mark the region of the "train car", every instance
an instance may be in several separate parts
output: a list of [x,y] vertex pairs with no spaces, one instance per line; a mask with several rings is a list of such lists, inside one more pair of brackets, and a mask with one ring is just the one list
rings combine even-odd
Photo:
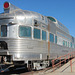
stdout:
[[26,68],[38,69],[36,70],[42,69],[50,65],[49,61],[52,59],[57,58],[61,56],[71,52],[75,50],[75,38],[73,37],[69,34],[69,30],[61,23],[56,19],[54,17],[48,16],[44,16],[38,13],[32,11],[24,10],[21,9],[15,6],[8,2],[5,2],[3,6],[4,6],[4,12],[0,14],[0,51],[1,61],[4,60],[2,61],[6,63],[10,62],[9,63],[13,62],[12,64],[16,65],[17,64],[21,65],[24,64],[28,67]]

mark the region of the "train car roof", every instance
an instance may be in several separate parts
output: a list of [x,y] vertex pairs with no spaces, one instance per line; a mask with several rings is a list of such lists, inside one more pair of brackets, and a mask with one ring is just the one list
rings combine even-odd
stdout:
[[[59,28],[63,30],[67,33],[69,34],[69,32],[68,28],[67,28],[61,23],[56,19],[54,17],[48,16],[47,17],[40,14],[36,12],[25,10],[23,10],[15,6],[8,2],[5,2],[4,5],[4,13],[1,13],[0,18],[4,18],[2,17],[4,16],[8,18],[9,17],[14,18],[12,17],[22,18],[24,18],[26,16],[28,18],[32,18],[42,22],[47,25],[48,25],[48,23],[47,18],[54,23],[55,23],[55,25]],[[14,15],[15,15],[16,16],[14,16]],[[19,16],[18,17],[18,15],[19,15]],[[22,17],[20,17],[20,16],[21,16]],[[43,21],[43,19],[44,19],[44,20]]]

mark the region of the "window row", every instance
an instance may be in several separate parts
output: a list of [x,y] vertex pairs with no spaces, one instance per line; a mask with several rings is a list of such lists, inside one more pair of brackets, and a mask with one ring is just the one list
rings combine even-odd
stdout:
[[[31,31],[31,27],[25,26],[20,26],[19,29],[19,36],[22,37],[31,37],[32,32]],[[34,29],[33,33],[34,31],[33,37],[36,39],[40,39],[41,37],[41,33],[40,29],[34,28]],[[47,35],[46,31],[42,30],[42,40],[47,40]],[[54,42],[54,36],[51,32],[49,35],[49,40],[50,42]],[[57,36],[55,36],[55,43],[57,43]]]
[[[20,26],[19,29],[19,36],[22,37],[31,37],[31,32],[32,34],[31,30],[31,27],[24,26]],[[34,38],[39,39],[40,39],[40,29],[38,29],[34,28]],[[46,40],[46,32],[42,30],[42,40]]]
[[63,40],[63,46],[65,46],[69,47],[69,42]]
[[58,32],[57,33],[57,34],[68,39],[69,41],[70,39],[70,38],[62,33]]
[[[75,44],[71,43],[73,42],[68,42],[63,40],[63,46],[64,46],[68,47],[75,48]],[[73,46],[74,44],[74,47]]]
[[69,31],[63,24],[58,21],[58,26],[59,28],[67,33],[69,33]]

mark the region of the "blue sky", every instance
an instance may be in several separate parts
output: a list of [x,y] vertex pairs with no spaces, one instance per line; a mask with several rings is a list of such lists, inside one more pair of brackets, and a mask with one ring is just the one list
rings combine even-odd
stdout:
[[3,11],[3,3],[6,1],[7,1],[20,8],[24,10],[27,10],[34,11],[46,16],[53,16],[54,17],[68,28],[71,35],[75,37],[75,0],[4,0],[0,0],[0,13],[4,12]]

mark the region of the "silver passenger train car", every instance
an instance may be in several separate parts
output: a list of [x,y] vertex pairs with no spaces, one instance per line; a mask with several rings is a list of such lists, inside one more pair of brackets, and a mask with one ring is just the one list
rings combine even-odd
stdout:
[[48,16],[44,16],[38,13],[30,11],[19,9],[21,8],[18,8],[10,3],[6,2],[4,4],[4,12],[0,14],[0,56],[2,57],[6,57],[5,62],[11,62],[12,60],[13,64],[23,64],[23,63],[27,65],[27,67],[30,67],[34,69],[39,69],[47,67],[50,64],[49,61],[51,59],[57,58],[68,53],[70,53],[70,52],[75,50],[75,38],[73,37],[69,34],[69,30],[61,23],[56,19],[53,17]]

